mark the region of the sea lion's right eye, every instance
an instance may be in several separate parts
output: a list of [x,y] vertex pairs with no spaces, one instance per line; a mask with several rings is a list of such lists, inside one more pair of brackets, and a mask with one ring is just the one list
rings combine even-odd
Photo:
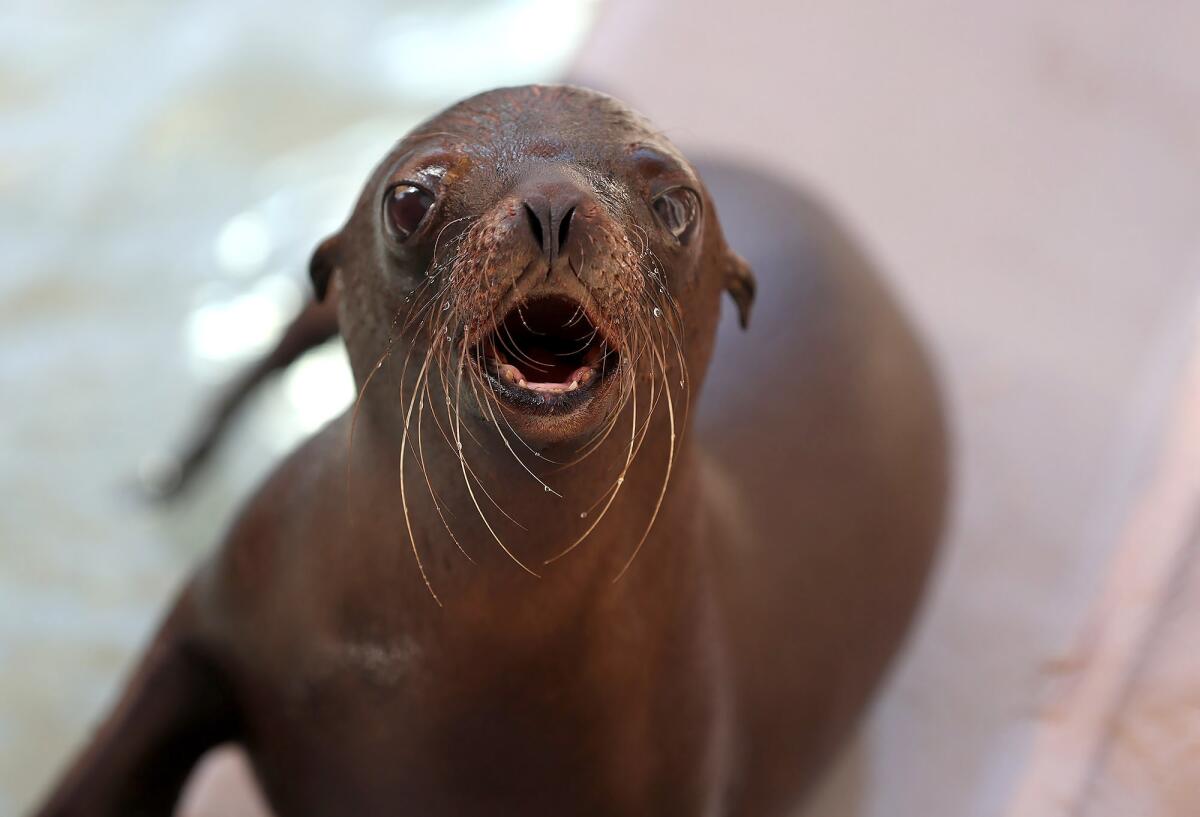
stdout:
[[676,187],[667,190],[657,196],[651,203],[655,213],[673,237],[681,244],[687,244],[693,235],[700,208],[698,196],[691,190],[684,187]]
[[407,240],[419,227],[435,201],[434,195],[425,188],[409,183],[403,183],[393,188],[387,193],[384,204],[385,224],[394,238],[400,241]]

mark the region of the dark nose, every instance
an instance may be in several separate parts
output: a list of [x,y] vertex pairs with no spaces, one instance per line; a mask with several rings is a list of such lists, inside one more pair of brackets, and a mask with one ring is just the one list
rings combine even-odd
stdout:
[[539,190],[532,191],[524,197],[524,208],[532,234],[544,257],[552,265],[565,250],[569,239],[572,221],[581,197],[580,189],[568,184],[539,185]]

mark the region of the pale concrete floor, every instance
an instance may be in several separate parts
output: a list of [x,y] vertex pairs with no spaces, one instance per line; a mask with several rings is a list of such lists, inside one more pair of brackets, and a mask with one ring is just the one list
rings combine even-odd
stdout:
[[[1059,800],[1071,798],[1082,817],[1119,817],[1129,814],[1184,817],[1200,810],[1196,775],[1200,768],[1200,656],[1195,640],[1200,621],[1200,334],[1196,333],[1186,375],[1182,378],[1157,461],[1138,506],[1130,518],[1103,589],[1095,601],[1076,653],[1080,663],[1072,688],[1062,689],[1060,705],[1047,714],[1040,736],[1041,763],[1035,762],[1026,776],[1026,791],[1050,788]],[[1056,813],[1033,803],[1029,809],[1013,812],[1014,817]],[[1074,780],[1060,768],[1064,759],[1078,767]],[[1197,302],[1196,319],[1200,329],[1200,306]]]
[[1200,760],[1200,659],[1196,638],[1200,621],[1200,538],[1192,537],[1182,574],[1174,577],[1167,607],[1131,679],[1119,708],[1114,712],[1082,800],[1081,817],[1127,817],[1131,815],[1152,815],[1156,817],[1192,817],[1200,808],[1200,787],[1196,786]]

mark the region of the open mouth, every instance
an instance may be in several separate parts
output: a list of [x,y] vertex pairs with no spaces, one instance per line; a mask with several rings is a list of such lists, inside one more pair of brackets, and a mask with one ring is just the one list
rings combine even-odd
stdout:
[[475,361],[494,390],[508,401],[520,407],[536,410],[567,409],[581,404],[595,395],[599,387],[619,366],[619,354],[576,301],[563,296],[544,296],[531,299],[513,308],[499,324],[491,336],[476,347]]

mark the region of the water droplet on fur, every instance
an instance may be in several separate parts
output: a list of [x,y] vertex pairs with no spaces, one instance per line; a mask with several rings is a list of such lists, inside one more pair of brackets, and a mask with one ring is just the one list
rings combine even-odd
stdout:
[[543,485],[544,491],[546,492],[550,492],[551,490],[549,486],[547,485]]
[[586,518],[588,511],[584,511],[579,514],[580,518]]
[[662,313],[661,309],[657,307],[654,307],[653,311],[653,315],[656,317],[661,317]]
[[447,301],[443,303],[442,311],[446,311],[450,309],[450,305],[449,301]]

